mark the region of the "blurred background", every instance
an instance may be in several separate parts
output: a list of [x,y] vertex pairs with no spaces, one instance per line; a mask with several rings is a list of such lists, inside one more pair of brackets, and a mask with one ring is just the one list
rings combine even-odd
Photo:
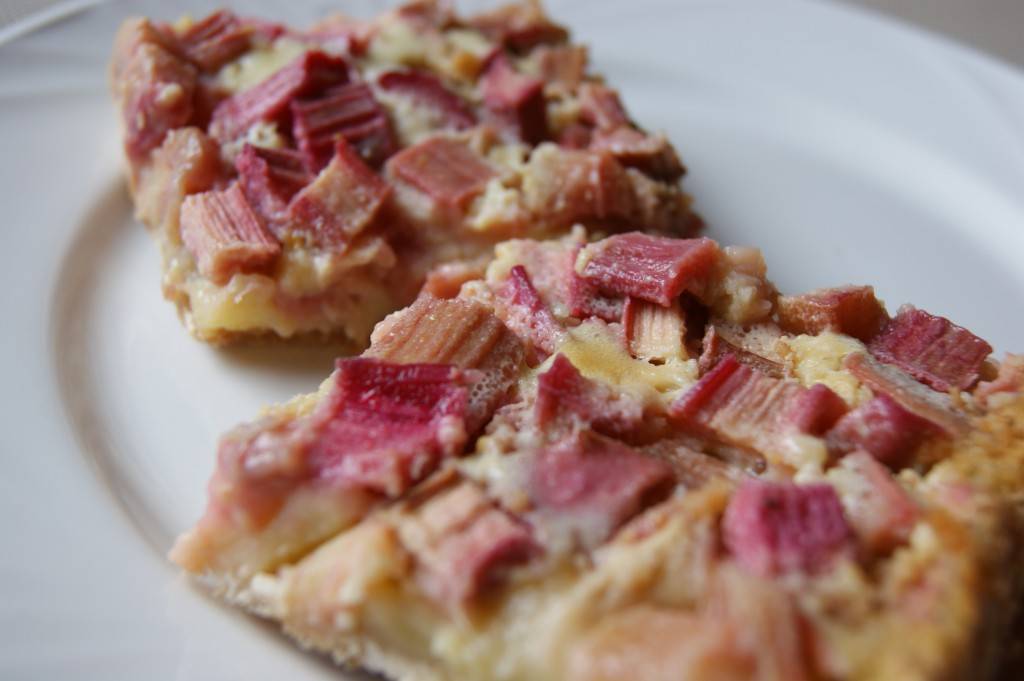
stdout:
[[947,35],[1019,66],[1024,66],[1024,0],[834,0],[851,5],[865,7]]
[[[957,40],[999,57],[1018,66],[1024,66],[1024,0],[814,0],[821,2],[835,2],[868,8],[947,35]],[[44,8],[59,4],[68,4],[68,0],[0,0],[0,34],[8,23]],[[231,5],[230,0],[211,0],[211,8],[222,4]],[[88,4],[98,0],[69,0],[77,4]],[[556,5],[559,0],[547,0],[552,5]]]

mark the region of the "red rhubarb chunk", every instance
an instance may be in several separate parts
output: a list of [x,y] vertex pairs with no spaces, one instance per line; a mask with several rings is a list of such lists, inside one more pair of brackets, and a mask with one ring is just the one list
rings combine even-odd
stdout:
[[611,322],[621,321],[625,312],[625,298],[608,296],[599,291],[597,285],[593,282],[580,276],[575,269],[575,263],[580,249],[577,249],[576,254],[569,263],[568,272],[568,307],[571,315],[580,319],[595,317]]
[[599,130],[594,134],[590,143],[590,149],[608,151],[624,166],[637,168],[652,177],[670,182],[675,181],[685,173],[685,169],[675,151],[664,136],[647,134],[628,126],[621,126],[611,130]]
[[622,324],[625,334],[627,346],[632,356],[650,361],[661,362],[686,358],[684,343],[686,328],[679,305],[675,304],[667,308],[633,298],[627,298],[623,311]]
[[905,305],[869,345],[870,352],[883,362],[897,366],[935,390],[945,392],[953,388],[967,390],[977,382],[981,365],[993,350],[989,344],[969,331],[945,319]]
[[344,138],[370,166],[377,167],[396,151],[397,145],[388,118],[365,83],[352,83],[334,87],[316,98],[294,100],[291,105],[293,117],[293,134],[305,156],[309,168],[315,172],[329,161],[338,138]]
[[539,76],[548,84],[557,84],[569,91],[575,90],[580,84],[585,76],[588,57],[588,51],[586,47],[581,45],[560,45],[558,46],[541,46],[530,55],[536,59]]
[[[785,374],[785,369],[780,363],[762,356],[737,344],[726,339],[718,328],[714,324],[709,324],[702,341],[702,352],[698,360],[698,367],[702,375],[714,368],[724,356],[733,355],[736,360],[774,378],[783,378]],[[745,339],[733,337],[737,343]]]
[[785,419],[801,432],[817,436],[823,435],[848,412],[848,408],[844,400],[832,390],[823,384],[818,383],[796,395],[791,401]]
[[393,157],[387,166],[393,175],[425,193],[441,203],[463,209],[469,201],[483,190],[489,180],[496,175],[496,171],[464,143],[447,137],[434,137],[409,147]]
[[531,144],[538,144],[548,137],[543,81],[517,72],[511,62],[503,53],[498,53],[490,62],[481,78],[481,90],[485,106],[499,123],[510,130],[519,140]]
[[495,410],[505,402],[512,387],[519,379],[525,353],[522,342],[487,307],[472,301],[461,299],[444,300],[422,295],[412,305],[388,317],[374,329],[367,355],[395,362],[426,362],[451,364],[465,370],[476,370],[484,376],[471,391],[467,419],[467,429],[472,434],[486,424]]
[[252,124],[261,121],[274,121],[284,117],[293,98],[316,95],[330,87],[346,83],[349,79],[348,64],[343,58],[314,50],[305,53],[258,84],[223,101],[214,110],[210,127],[211,134],[224,142],[243,136]]
[[612,130],[629,125],[629,118],[616,90],[594,83],[588,83],[581,86],[579,94],[581,113],[581,120],[601,130]]
[[554,359],[549,369],[538,377],[535,413],[537,426],[548,433],[560,426],[571,428],[590,428],[599,433],[619,437],[627,435],[641,425],[643,418],[643,407],[639,401],[617,393],[604,384],[592,381],[583,376],[570,360],[560,353]]
[[810,390],[792,381],[779,380],[741,363],[732,355],[727,355],[689,390],[671,405],[670,414],[676,423],[696,435],[711,437],[730,445],[747,448],[763,454],[779,453],[781,436],[794,432],[817,433],[827,428],[839,413],[839,405],[824,389]]
[[480,262],[455,261],[442,263],[427,273],[424,283],[419,293],[443,299],[452,299],[458,296],[464,284],[471,281],[484,279],[486,267]]
[[664,498],[672,489],[674,482],[672,468],[663,461],[648,457],[617,441],[587,432],[577,432],[564,440],[537,453],[530,472],[529,484],[530,496],[535,506],[541,511],[553,511],[559,515],[559,520],[577,526],[578,538],[584,546],[592,547],[600,543],[625,522],[648,506]]
[[865,451],[856,451],[846,456],[829,473],[843,504],[847,518],[862,544],[874,552],[883,552],[891,550],[907,541],[920,514],[915,502],[899,484],[887,468]]
[[842,417],[828,433],[826,440],[830,451],[838,457],[858,449],[866,451],[881,462],[893,468],[898,468],[906,464],[915,449],[927,438],[942,432],[935,424],[905,409],[889,396],[882,393]]
[[185,126],[191,121],[195,110],[194,101],[197,88],[197,74],[194,66],[163,45],[156,42],[140,42],[124,64],[117,64],[122,70],[121,80],[115,82],[125,133],[125,151],[131,161],[142,162],[152,150],[160,146],[169,131]]
[[228,190],[189,195],[183,202],[180,215],[181,235],[186,248],[196,260],[199,271],[216,284],[225,284],[235,273],[256,271],[266,268],[280,254],[280,245],[250,205],[239,185],[235,182]]
[[523,265],[516,265],[510,271],[507,279],[497,291],[497,311],[507,326],[523,340],[530,343],[548,356],[554,351],[565,332],[534,287]]
[[828,331],[845,334],[866,342],[878,334],[889,318],[884,306],[875,296],[873,287],[868,286],[847,286],[835,288],[824,289],[797,296],[781,296],[778,301],[779,325],[789,333],[815,335]]
[[254,28],[243,24],[235,14],[227,10],[219,10],[190,26],[179,35],[179,41],[186,55],[204,71],[213,72],[249,49]]
[[584,264],[581,275],[594,283],[604,292],[624,296],[631,296],[667,307],[685,290],[701,285],[712,272],[719,255],[718,245],[709,238],[677,239],[647,235],[637,231],[610,237],[585,248],[581,255]]
[[460,454],[467,440],[465,421],[468,393],[463,373],[453,366],[433,364],[394,364],[366,358],[339,359],[333,393],[315,416],[321,423],[316,439],[309,449],[307,463],[310,473],[323,480],[353,483],[392,497],[397,496],[435,470],[442,459]]
[[559,133],[556,140],[559,146],[568,149],[580,150],[585,149],[589,146],[593,138],[592,129],[588,126],[578,123],[573,123],[564,127]]
[[526,189],[524,196],[527,207],[543,216],[552,224],[595,223],[617,230],[634,224],[649,225],[649,211],[643,205],[644,200],[628,170],[609,153],[588,150],[552,149],[542,147],[531,155],[527,169],[533,180]]
[[239,175],[239,181],[251,204],[273,224],[283,219],[287,211],[288,204],[293,195],[310,183],[313,177],[306,169],[302,155],[295,151],[287,149],[271,149],[247,144],[236,158],[235,165]]
[[415,518],[407,519],[400,528],[400,535],[416,558],[416,580],[427,594],[443,605],[456,610],[499,580],[502,570],[526,561],[541,552],[528,527],[494,505],[475,484],[463,482],[434,496],[419,508]]
[[749,480],[743,483],[735,493],[726,510],[723,521],[724,543],[741,566],[750,572],[763,576],[771,576],[794,571],[812,573],[823,571],[849,546],[851,535],[840,501],[834,489],[828,484],[800,485]]
[[969,429],[969,423],[965,414],[953,402],[949,396],[930,389],[899,368],[883,364],[866,353],[853,353],[844,360],[844,368],[876,394],[884,394],[889,396],[905,409],[936,425],[948,435],[962,434]]
[[399,6],[395,11],[398,17],[408,22],[417,33],[428,33],[441,30],[452,26],[458,22],[451,2],[439,2],[435,0],[413,0]]
[[445,87],[439,78],[429,72],[408,70],[410,71],[392,71],[382,74],[378,80],[378,85],[382,90],[408,96],[418,105],[434,112],[440,117],[445,127],[461,130],[473,127],[476,123],[476,117],[468,103],[458,95]]
[[365,164],[358,154],[343,140],[338,140],[334,157],[312,182],[293,197],[289,206],[290,225],[293,232],[306,234],[313,245],[329,249],[342,247],[374,220],[391,191],[387,183]]
[[560,43],[566,41],[569,35],[566,29],[554,23],[546,16],[539,2],[512,2],[490,11],[468,18],[466,23],[482,33],[491,40],[513,50],[524,51],[543,43]]

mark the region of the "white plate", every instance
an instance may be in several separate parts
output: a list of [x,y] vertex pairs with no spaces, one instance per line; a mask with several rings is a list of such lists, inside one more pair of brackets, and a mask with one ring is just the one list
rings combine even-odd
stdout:
[[[298,652],[270,629],[211,603],[182,581],[163,556],[173,536],[200,513],[217,434],[265,404],[314,387],[331,365],[329,351],[302,349],[215,351],[189,339],[160,295],[157,250],[134,220],[119,174],[119,140],[105,82],[105,64],[116,24],[131,13],[173,18],[193,3],[150,0],[102,5],[0,47],[0,203],[4,213],[0,263],[0,309],[3,313],[0,384],[2,474],[0,478],[0,677],[7,679],[337,679],[325,662]],[[942,40],[826,3],[709,0],[628,2],[551,1],[552,11],[592,45],[595,64],[611,78],[640,122],[667,131],[691,167],[687,182],[709,224],[709,234],[727,242],[762,245],[776,281],[788,292],[844,282],[873,282],[892,308],[906,300],[963,323],[1002,349],[1024,346],[1024,317],[1018,312],[1024,276],[1024,79],[1007,67]],[[244,10],[305,23],[330,7],[266,2],[244,4]],[[353,2],[355,13],[370,13],[378,3]]]

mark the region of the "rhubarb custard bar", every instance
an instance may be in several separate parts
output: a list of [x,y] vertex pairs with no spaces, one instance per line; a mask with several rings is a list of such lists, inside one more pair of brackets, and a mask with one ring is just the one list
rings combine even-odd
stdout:
[[220,596],[279,623],[297,641],[340,662],[402,679],[439,681],[892,680],[985,679],[998,664],[1021,590],[1022,506],[1024,475],[1024,358],[1012,355],[997,363],[987,342],[941,316],[907,305],[889,311],[868,286],[847,286],[782,296],[768,279],[758,250],[631,232],[593,240],[579,227],[555,240],[513,239],[498,245],[484,273],[423,294],[376,326],[367,352],[342,361],[316,392],[276,407],[223,437],[202,520],[176,542],[171,558]]
[[158,240],[163,260],[163,290],[195,337],[218,344],[253,335],[319,334],[342,337],[364,347],[375,322],[412,301],[429,271],[437,271],[433,286],[456,286],[479,273],[495,243],[512,237],[557,237],[577,223],[609,233],[630,229],[688,236],[700,225],[678,183],[685,169],[663,135],[646,133],[630,119],[616,92],[588,69],[587,48],[571,42],[566,30],[548,18],[537,3],[528,1],[470,17],[458,17],[445,3],[422,0],[365,21],[337,15],[302,30],[220,11],[200,20],[186,18],[172,24],[132,18],[122,26],[115,43],[109,77],[123,127],[129,182],[137,214]]

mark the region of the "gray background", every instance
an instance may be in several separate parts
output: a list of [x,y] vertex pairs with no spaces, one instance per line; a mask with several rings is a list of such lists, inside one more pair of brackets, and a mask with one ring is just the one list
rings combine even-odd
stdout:
[[942,33],[1020,66],[1024,66],[1024,0],[836,0],[847,4],[869,8]]
[[[1024,66],[1024,0],[818,0],[824,2],[839,2],[868,8],[947,35],[1019,66]],[[0,0],[0,27],[37,9],[55,4],[55,0]],[[221,4],[231,4],[211,1],[211,7]],[[548,0],[553,4],[558,0]]]

